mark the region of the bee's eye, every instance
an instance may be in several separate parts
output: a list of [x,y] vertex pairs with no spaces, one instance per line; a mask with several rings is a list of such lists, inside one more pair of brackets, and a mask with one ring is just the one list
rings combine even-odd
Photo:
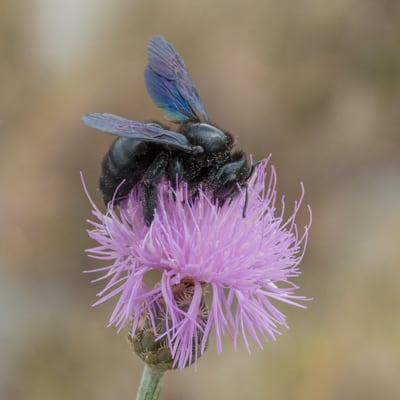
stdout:
[[233,155],[233,161],[230,162],[222,166],[218,171],[214,179],[213,185],[216,189],[215,190],[215,196],[221,198],[225,198],[229,196],[236,188],[238,183],[243,183],[249,173],[249,169],[246,156],[243,152],[238,152]]

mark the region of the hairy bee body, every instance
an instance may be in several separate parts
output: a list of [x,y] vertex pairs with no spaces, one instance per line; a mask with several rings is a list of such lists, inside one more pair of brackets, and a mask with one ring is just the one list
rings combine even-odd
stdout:
[[[100,186],[105,204],[112,201],[116,204],[127,196],[135,185],[140,184],[144,186],[144,201],[149,206],[144,206],[145,221],[149,225],[154,217],[153,205],[156,206],[156,186],[162,179],[169,180],[174,187],[177,182],[186,182],[195,197],[197,188],[201,185],[204,189],[212,191],[222,204],[226,197],[233,195],[237,188],[237,183],[244,182],[249,172],[246,156],[243,152],[239,151],[232,152],[233,140],[231,136],[208,124],[205,130],[197,128],[197,136],[193,135],[191,125],[186,125],[182,132],[193,141],[197,139],[193,146],[198,145],[199,138],[209,142],[205,146],[208,151],[197,154],[191,154],[162,145],[119,136],[113,143],[103,159]],[[223,134],[222,146],[215,146],[215,137],[209,139],[210,126],[212,131]],[[231,175],[230,167],[234,166],[235,172],[233,180],[227,180],[221,170],[224,166]]]

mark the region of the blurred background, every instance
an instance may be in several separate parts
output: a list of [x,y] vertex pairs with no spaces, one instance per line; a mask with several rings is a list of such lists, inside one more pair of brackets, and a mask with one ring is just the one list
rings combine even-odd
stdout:
[[[100,161],[113,138],[83,126],[80,115],[92,112],[110,112],[141,121],[163,117],[147,95],[143,80],[147,42],[153,34],[163,34],[182,54],[211,119],[235,135],[242,149],[260,159],[271,153],[278,172],[278,191],[287,195],[288,206],[299,196],[301,180],[306,188],[305,203],[312,206],[314,220],[302,269],[300,294],[315,298],[305,310],[282,306],[291,327],[275,342],[267,343],[263,351],[254,346],[250,358],[242,345],[235,354],[228,339],[222,355],[216,356],[213,342],[195,372],[193,368],[167,374],[161,399],[396,399],[400,392],[399,244],[400,206],[400,51],[400,2],[393,0],[210,1],[72,0],[68,1],[34,0],[28,2],[3,0],[0,18],[0,130],[0,398],[4,400],[37,399],[111,399],[134,398],[143,366],[139,358],[131,354],[123,333],[117,335],[114,328],[105,328],[113,304],[90,308],[101,285],[92,285],[82,271],[100,265],[86,257],[83,249],[93,246],[86,234],[90,205],[82,188],[78,171],[83,171],[90,193],[99,205],[102,199],[97,189]],[[305,224],[307,213],[305,206],[300,225]]]

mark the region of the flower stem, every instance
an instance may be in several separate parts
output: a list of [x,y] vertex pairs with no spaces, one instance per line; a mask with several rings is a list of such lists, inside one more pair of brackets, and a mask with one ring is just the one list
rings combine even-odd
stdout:
[[141,380],[139,389],[137,395],[136,400],[154,400],[158,399],[159,394],[161,390],[162,384],[162,379],[165,372],[166,371],[155,368],[150,367],[149,365],[145,364]]

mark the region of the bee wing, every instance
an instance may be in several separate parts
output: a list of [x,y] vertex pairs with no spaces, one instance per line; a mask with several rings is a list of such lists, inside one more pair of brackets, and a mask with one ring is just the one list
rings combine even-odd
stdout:
[[158,125],[153,123],[142,123],[117,116],[112,114],[104,113],[94,113],[82,117],[83,122],[90,127],[97,129],[104,132],[123,137],[172,146],[185,152],[192,153],[194,149],[186,137],[180,133],[164,129]]
[[167,119],[171,121],[178,122],[192,121],[197,122],[201,120],[208,121],[208,117],[195,86],[190,77],[183,60],[179,55],[172,45],[161,36],[154,36],[150,41],[148,47],[148,64],[145,70],[145,83],[149,94],[157,106],[163,110]]

